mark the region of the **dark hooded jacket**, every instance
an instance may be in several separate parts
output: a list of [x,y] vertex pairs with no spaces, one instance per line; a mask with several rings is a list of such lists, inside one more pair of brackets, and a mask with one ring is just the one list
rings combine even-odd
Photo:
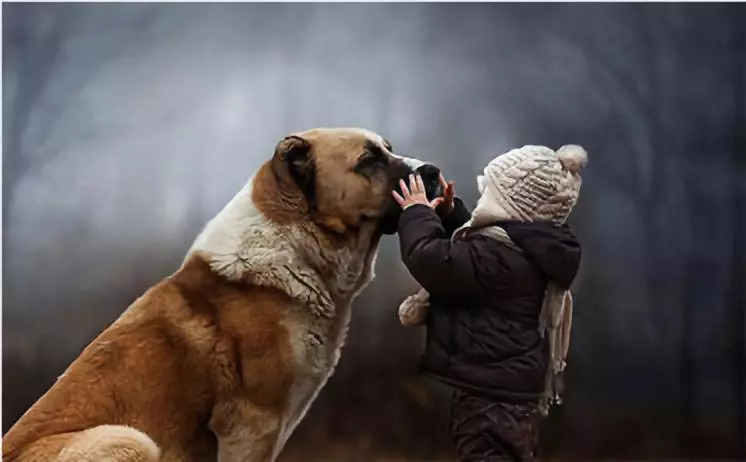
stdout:
[[490,238],[476,233],[452,242],[450,238],[454,231],[468,220],[470,214],[458,198],[454,212],[442,221],[432,209],[424,205],[412,205],[401,214],[398,226],[402,259],[413,276],[430,294],[430,308],[428,312],[426,349],[420,365],[421,370],[447,384],[478,393],[486,397],[511,402],[537,401],[543,391],[547,362],[548,345],[538,332],[538,321],[548,280],[552,279],[563,288],[569,288],[577,272],[580,261],[580,245],[567,226],[558,226],[548,223],[498,222],[523,253]]

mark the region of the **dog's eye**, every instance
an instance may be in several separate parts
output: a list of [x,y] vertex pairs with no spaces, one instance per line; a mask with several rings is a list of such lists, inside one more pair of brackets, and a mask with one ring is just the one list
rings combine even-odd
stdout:
[[388,165],[388,157],[386,153],[377,145],[371,142],[367,143],[363,152],[359,157],[358,162],[371,162],[380,163],[384,165]]
[[389,152],[394,153],[393,148],[391,144],[388,140],[384,139],[383,142],[384,142],[384,146]]
[[385,168],[388,164],[389,160],[387,155],[383,153],[381,149],[376,147],[375,149],[368,148],[358,157],[358,161],[353,170],[357,173],[367,177],[370,177],[382,168]]
[[373,161],[377,158],[377,154],[376,153],[369,150],[366,150],[360,155],[358,159],[358,163],[362,163],[368,161]]
[[357,165],[353,168],[356,172],[365,176],[370,176],[375,172],[389,164],[389,156],[382,150],[380,146],[372,142],[367,141],[364,150],[358,158]]
[[385,157],[373,151],[366,151],[359,156],[356,167],[358,169],[362,169],[373,168],[381,165],[385,165],[386,159]]

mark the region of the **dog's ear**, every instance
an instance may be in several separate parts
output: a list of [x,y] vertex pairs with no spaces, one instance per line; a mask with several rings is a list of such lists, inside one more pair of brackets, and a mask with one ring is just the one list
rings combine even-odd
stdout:
[[311,144],[306,140],[298,136],[292,135],[282,139],[276,146],[272,162],[275,173],[280,179],[293,181],[305,196],[312,209],[315,204],[315,164],[311,152]]

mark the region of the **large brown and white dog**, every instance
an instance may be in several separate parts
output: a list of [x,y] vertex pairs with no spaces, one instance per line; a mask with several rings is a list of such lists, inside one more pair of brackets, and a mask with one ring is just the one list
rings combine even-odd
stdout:
[[188,252],[181,269],[146,292],[87,347],[56,382],[3,437],[3,461],[267,461],[274,460],[337,364],[348,326],[351,302],[372,279],[380,235],[395,231],[396,209],[390,196],[399,179],[418,169],[426,173],[429,190],[437,183],[438,169],[393,155],[391,145],[377,134],[358,129],[316,129],[289,136],[280,141],[272,158],[204,229]]

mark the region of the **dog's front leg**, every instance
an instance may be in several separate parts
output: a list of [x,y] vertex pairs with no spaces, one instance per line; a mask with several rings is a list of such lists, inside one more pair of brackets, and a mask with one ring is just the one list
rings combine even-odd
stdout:
[[278,454],[275,454],[281,428],[281,413],[275,409],[263,408],[244,399],[233,398],[216,404],[209,426],[216,436],[218,441],[218,462],[266,462],[273,461]]

